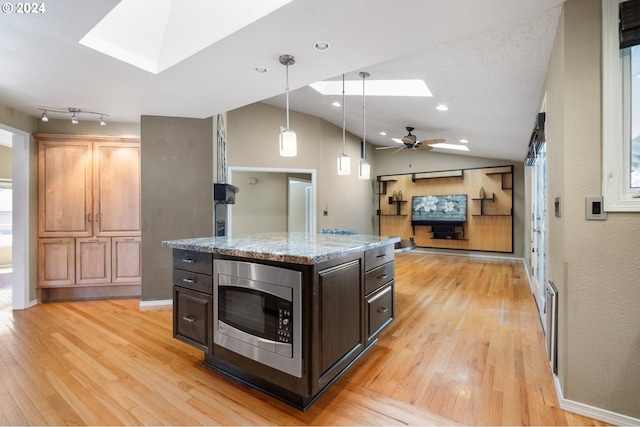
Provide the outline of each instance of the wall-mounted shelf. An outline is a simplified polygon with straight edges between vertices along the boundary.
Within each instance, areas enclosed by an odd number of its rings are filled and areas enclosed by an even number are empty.
[[[399,216],[401,216],[401,208],[403,203],[407,203],[407,201],[405,200],[393,200],[392,197],[389,197],[389,204],[391,205],[395,204],[396,206],[397,211],[396,215]]]
[[[506,190],[513,190],[513,166],[506,166],[497,168],[496,169],[486,173],[484,174],[488,176],[495,175],[501,175],[501,189]]]
[[[507,213],[485,213],[484,210],[484,202],[486,201],[491,202],[495,202],[495,192],[494,194],[493,192],[491,197],[477,198],[473,198],[470,200],[476,201],[480,201],[480,213],[474,214],[471,215],[475,217],[486,216],[511,216],[512,214],[511,212]]]
[[[455,178],[464,179],[464,170],[449,170],[447,171],[438,171],[432,172],[412,173],[412,181],[415,182],[418,180],[423,180],[443,178]]]
[[[377,177],[378,185],[378,193],[379,195],[383,195],[387,194],[387,184],[390,183],[397,182],[397,180],[393,179],[381,179],[383,178],[379,176]]]

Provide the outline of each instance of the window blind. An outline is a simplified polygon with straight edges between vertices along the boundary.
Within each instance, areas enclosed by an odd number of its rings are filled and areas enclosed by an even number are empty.
[[[620,49],[626,48],[640,44],[640,0],[630,0],[619,3],[619,27]]]

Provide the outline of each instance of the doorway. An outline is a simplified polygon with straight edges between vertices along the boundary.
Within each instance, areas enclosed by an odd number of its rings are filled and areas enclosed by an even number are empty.
[[[29,197],[30,157],[30,137],[28,133],[0,124],[0,143],[5,146],[11,148],[12,180],[12,295],[12,306],[14,310],[27,308],[35,305],[37,301],[29,301],[30,276],[29,253],[30,232],[29,227],[29,214],[30,210]]]
[[[316,188],[316,171],[311,169],[264,168],[246,167],[228,167],[228,183],[237,187],[239,191],[236,197],[236,203],[232,205],[227,205],[228,228],[230,236],[266,232],[313,232],[316,228],[315,200]]]

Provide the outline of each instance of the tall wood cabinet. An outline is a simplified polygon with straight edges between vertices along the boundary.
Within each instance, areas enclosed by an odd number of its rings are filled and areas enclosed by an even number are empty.
[[[36,134],[38,149],[38,177],[37,181],[38,203],[38,298],[43,302],[52,300],[136,296],[140,295],[141,269],[140,144],[138,138],[125,138],[45,134]]]

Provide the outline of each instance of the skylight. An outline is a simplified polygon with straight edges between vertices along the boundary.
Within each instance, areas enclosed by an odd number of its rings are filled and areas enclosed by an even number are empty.
[[[366,87],[366,96],[380,96],[429,97],[433,96],[429,89],[423,80],[367,80]],[[321,81],[309,85],[314,89],[323,95],[342,95],[342,81]],[[345,82],[345,95],[362,95],[362,80],[350,80]]]
[[[210,0],[156,0],[152,2],[136,0],[123,0],[80,40],[81,44],[152,73],[157,74],[167,69],[231,34],[256,21],[293,0],[236,0],[232,1]]]
[[[468,147],[469,146],[462,145],[443,143],[437,143],[437,144],[430,145],[435,148],[439,148],[446,149],[462,151],[470,151]]]

